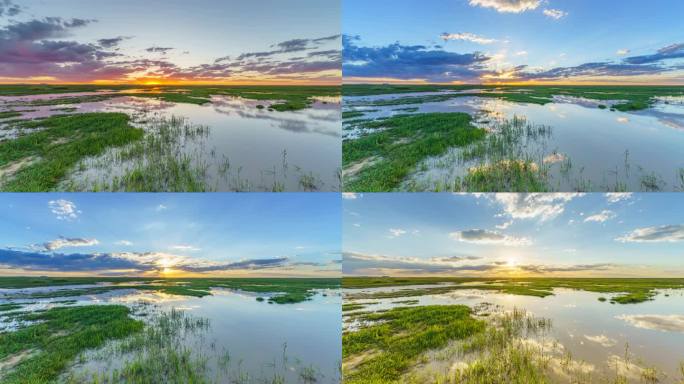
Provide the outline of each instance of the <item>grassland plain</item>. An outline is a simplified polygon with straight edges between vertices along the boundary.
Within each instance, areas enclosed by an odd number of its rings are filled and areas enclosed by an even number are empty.
[[[379,304],[376,300],[436,295],[467,289],[543,298],[554,294],[553,289],[558,288],[605,293],[613,304],[634,304],[652,300],[659,290],[684,289],[684,279],[520,278],[516,279],[498,278],[400,277],[344,277],[343,288],[351,290],[344,295],[343,374],[346,382],[359,383],[551,383],[681,383],[684,379],[684,360],[674,376],[667,376],[635,355],[627,343],[622,355],[612,355],[604,368],[573,356],[572,352],[552,337],[553,321],[538,312],[532,314],[521,308],[508,310],[488,302],[470,306],[458,304],[445,305],[427,304],[412,307],[418,300],[393,300],[371,311],[365,307]],[[608,301],[602,296],[597,300],[602,303]]]
[[[667,86],[500,86],[478,85],[380,85],[359,84],[343,86],[343,96],[355,99],[351,101],[346,99],[343,114],[343,127],[346,137],[343,143],[343,172],[344,190],[353,192],[402,190],[406,191],[543,192],[568,189],[583,191],[595,190],[624,191],[638,188],[645,191],[660,191],[663,183],[658,174],[648,171],[648,166],[629,164],[629,149],[624,150],[624,170],[609,169],[600,179],[584,176],[584,166],[573,165],[573,159],[561,153],[537,153],[535,149],[544,150],[553,127],[527,122],[525,117],[514,116],[511,120],[468,121],[458,115],[472,116],[473,112],[447,112],[449,100],[465,98],[494,99],[525,105],[546,105],[564,98],[578,102],[588,101],[594,108],[619,112],[637,112],[651,109],[658,101],[668,105],[667,97],[680,98],[684,96],[684,87]],[[436,134],[430,129],[436,120],[449,120],[441,130],[444,136],[468,129],[487,130],[478,137],[441,147],[424,144]],[[429,174],[430,164],[444,170],[465,167],[462,175],[423,180],[413,180],[412,175]],[[674,160],[672,167],[681,180],[672,180],[673,188],[684,188],[684,169],[678,169]],[[441,102],[439,111],[418,112],[418,105],[427,103],[434,106]],[[379,107],[404,106],[393,110],[391,114],[373,115]],[[395,151],[410,153],[400,162],[396,161]],[[551,173],[551,165],[559,163],[559,169]],[[643,170],[643,175],[636,176],[633,168]],[[626,180],[631,177],[639,179],[632,183]],[[365,152],[359,151],[359,147],[366,148]],[[552,180],[557,177],[568,181]],[[397,133],[402,128],[410,130]]]
[[[501,98],[509,101],[531,103],[542,105],[553,102],[553,96],[568,96],[585,98],[595,100],[620,100],[622,103],[615,104],[613,108],[620,111],[625,111],[646,109],[655,102],[655,97],[664,96],[684,96],[684,87],[680,86],[549,86],[530,85],[518,86],[494,85],[392,85],[348,84],[343,86],[342,92],[344,96],[361,96],[425,92],[460,91],[460,93],[453,93],[441,95],[421,96],[409,96],[390,100],[381,100],[375,105],[392,105],[419,104],[431,101],[439,101],[454,98],[471,96]]]
[[[140,278],[110,278],[66,277],[62,278],[42,277],[0,277],[0,288],[13,289],[19,289],[41,287],[57,287],[67,285],[91,285],[101,283],[107,284],[96,287],[68,289],[59,289],[47,292],[23,293],[19,292],[5,298],[10,299],[22,299],[76,296],[100,293],[124,289],[135,289],[143,291],[156,291],[175,295],[201,297],[211,295],[211,288],[222,288],[240,290],[257,293],[264,293],[268,302],[280,304],[301,302],[309,299],[316,289],[334,289],[340,287],[340,279],[328,278],[181,278],[176,279]]]
[[[202,104],[211,103],[211,96],[235,96],[253,100],[278,101],[269,107],[277,111],[297,110],[306,108],[312,104],[315,97],[340,95],[340,87],[331,86],[177,86],[110,85],[104,86],[98,85],[0,85],[0,96],[24,96],[50,94],[65,94],[64,98],[39,99],[31,101],[28,104],[39,105],[56,105],[68,103],[75,103],[123,96],[148,97],[179,103]],[[68,93],[83,93],[85,92],[102,92],[103,94],[69,97]],[[142,88],[144,92],[136,92]],[[132,90],[137,90],[134,92],[126,93]]]
[[[443,286],[423,288],[409,288],[394,292],[380,292],[367,294],[364,298],[406,297],[442,293],[465,289],[478,289],[520,295],[543,297],[553,295],[553,288],[564,288],[610,294],[610,302],[622,304],[638,303],[650,300],[656,295],[658,289],[684,289],[684,279],[670,278],[629,278],[625,279],[617,278],[461,278],[439,277],[406,277],[400,278],[384,277],[380,278],[368,277],[345,277],[342,284],[344,288],[365,288],[450,283]]]
[[[213,97],[235,97],[254,102],[249,105],[256,110],[276,114],[287,111],[297,111],[310,108],[314,102],[328,103],[327,98],[339,97],[341,88],[330,86],[162,86],[150,87],[134,85],[118,86],[74,85],[0,85],[0,100],[4,98],[4,111],[0,111],[0,127],[6,134],[0,135],[0,190],[31,192],[58,190],[121,191],[163,191],[196,192],[208,191],[218,188],[208,181],[207,170],[211,164],[196,150],[189,150],[191,142],[198,147],[206,146],[202,139],[206,140],[210,128],[192,123],[178,117],[137,118],[130,113],[111,112],[81,113],[72,105],[99,102],[122,97],[152,99],[179,104],[205,105],[213,103]],[[232,170],[228,154],[218,154],[223,156],[215,167],[231,190],[249,190],[257,188],[279,191],[285,189],[282,181],[276,180],[269,186],[256,186],[240,177],[241,167]],[[88,170],[88,163],[101,158],[109,164],[124,164],[130,168],[106,181],[80,180],[74,181],[69,177]],[[299,178],[299,189],[315,190],[321,186],[317,176],[303,171]],[[22,118],[22,114],[34,112],[32,108],[55,106],[48,117]],[[288,167],[299,170],[308,168],[305,163],[299,167],[287,163],[286,154],[282,154],[285,174]],[[210,157],[217,157],[214,149]]]
[[[199,297],[211,295],[211,288],[223,288],[255,293],[257,305],[278,304],[291,304],[309,300],[318,289],[336,289],[340,287],[340,279],[296,278],[191,279],[101,278],[0,277],[0,288],[17,290],[2,297],[9,302],[0,307],[2,316],[18,324],[14,329],[0,332],[0,382],[5,383],[165,383],[251,383],[255,382],[284,383],[287,370],[296,369],[303,383],[312,383],[318,381],[319,375],[316,369],[288,356],[287,346],[283,349],[281,357],[270,362],[271,373],[258,377],[252,372],[243,371],[240,361],[233,361],[240,350],[228,351],[231,346],[218,346],[212,342],[205,346],[208,350],[196,350],[193,343],[207,339],[210,325],[208,320],[173,308],[169,311],[156,308],[154,304],[143,302],[121,305],[117,304],[75,305],[77,300],[50,300],[48,309],[21,310],[41,299],[96,295],[119,290],[153,291],[171,295]],[[116,368],[91,371],[87,369],[94,362],[106,362],[113,358],[117,363]],[[88,362],[85,369],[71,369]],[[30,290],[49,286],[50,290]]]

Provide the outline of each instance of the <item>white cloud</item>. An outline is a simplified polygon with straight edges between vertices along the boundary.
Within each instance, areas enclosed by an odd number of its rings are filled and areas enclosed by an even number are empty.
[[[629,54],[631,51],[628,49],[620,49],[615,53],[618,55],[623,56]]]
[[[617,341],[607,336],[602,334],[602,335],[591,336],[589,335],[584,335],[584,337],[588,340],[599,344],[604,347],[611,347],[616,345]]]
[[[502,234],[498,232],[480,229],[474,229],[470,230],[460,231],[450,233],[449,236],[453,239],[463,242],[478,244],[498,244],[510,246],[522,246],[529,245],[533,242],[530,239],[522,237],[515,237]]]
[[[615,213],[609,210],[604,210],[599,213],[589,216],[584,219],[584,222],[599,222],[601,223],[607,221],[616,217]]]
[[[127,240],[120,240],[116,242],[115,241],[115,245],[130,246],[134,245],[133,244],[133,243]]]
[[[70,221],[76,219],[81,212],[76,206],[74,202],[62,199],[57,200],[52,200],[47,203],[52,213],[55,214],[58,220],[65,220]]]
[[[641,228],[636,229],[629,233],[615,239],[616,240],[624,243],[627,242],[675,242],[684,241],[684,225],[665,225],[661,226],[657,226]]]
[[[359,198],[362,197],[362,194],[349,192],[345,192],[343,193],[342,194],[342,198],[348,200],[354,200]]]
[[[488,38],[474,34],[465,32],[463,33],[444,33],[440,36],[443,40],[447,41],[452,40],[458,40],[467,41],[479,44],[484,44],[482,45],[491,44],[498,41],[495,39]]]
[[[556,20],[558,20],[568,15],[568,13],[560,10],[554,9],[544,9],[543,11],[544,15],[545,15]]]
[[[684,332],[684,315],[620,315],[615,318],[625,321],[635,327],[639,328],[664,331],[677,332]]]
[[[403,229],[392,228],[388,231],[392,234],[388,237],[393,238],[395,238],[403,235],[407,233],[407,231]]]
[[[47,251],[51,251],[62,248],[69,247],[80,247],[91,246],[99,244],[97,239],[71,238],[60,237],[60,238],[33,247],[43,248]]]
[[[496,228],[499,229],[503,230],[507,228],[511,225],[513,224],[513,220],[510,220],[508,221],[498,225],[496,225]]]
[[[201,250],[201,248],[198,248],[191,245],[179,244],[181,245],[173,245],[169,247],[170,249],[180,251],[190,251],[192,252]]]
[[[528,54],[528,52],[524,50],[520,51],[519,51],[515,53],[515,56],[527,56]]]
[[[539,7],[541,0],[469,0],[469,4],[472,6],[479,6],[487,8],[492,8],[499,12],[506,13],[518,13],[533,10]]]
[[[616,203],[622,201],[629,200],[633,195],[633,193],[629,192],[627,193],[606,193],[605,196],[608,202],[612,204],[612,203]]]
[[[533,194],[511,193],[499,193],[495,195],[495,200],[502,205],[505,213],[514,219],[537,219],[544,221],[554,218],[564,212],[565,204],[581,194],[571,193],[537,193]]]
[[[168,207],[162,204],[160,204],[154,209],[158,212],[163,211],[168,209]]]

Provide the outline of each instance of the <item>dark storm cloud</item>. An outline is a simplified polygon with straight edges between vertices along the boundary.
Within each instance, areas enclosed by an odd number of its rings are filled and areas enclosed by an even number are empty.
[[[344,76],[355,77],[386,77],[400,79],[425,79],[431,81],[453,81],[457,80],[470,81],[478,79],[480,75],[487,72],[482,65],[491,58],[479,52],[462,54],[450,52],[421,45],[403,45],[397,42],[386,46],[378,47],[361,47],[357,45],[358,37],[344,35],[343,40],[343,70]]]

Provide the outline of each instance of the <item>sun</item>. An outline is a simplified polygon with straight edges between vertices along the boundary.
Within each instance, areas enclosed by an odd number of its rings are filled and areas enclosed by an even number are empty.
[[[161,82],[157,81],[147,81],[143,83],[145,84],[143,85],[161,85]]]
[[[516,258],[514,257],[509,257],[506,262],[506,266],[510,268],[515,268],[518,264],[518,262]]]

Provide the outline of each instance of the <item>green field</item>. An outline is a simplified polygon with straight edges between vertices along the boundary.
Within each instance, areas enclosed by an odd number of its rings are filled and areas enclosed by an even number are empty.
[[[530,103],[543,105],[552,102],[552,96],[565,96],[580,97],[595,100],[619,100],[624,101],[614,106],[615,110],[626,111],[646,109],[652,104],[654,96],[684,96],[684,87],[678,86],[549,86],[527,85],[523,86],[487,85],[441,85],[437,84],[423,85],[391,85],[387,84],[379,85],[364,84],[352,85],[343,85],[342,92],[343,96],[361,96],[423,92],[454,91],[474,91],[455,94],[424,96],[408,96],[388,101],[382,100],[373,105],[392,105],[419,104],[427,102],[442,101],[454,98],[471,96],[501,98],[508,101]],[[495,90],[501,93],[486,93],[478,90],[491,91]]]
[[[32,105],[53,105],[94,101],[123,96],[148,97],[178,103],[205,104],[211,102],[211,96],[234,96],[254,100],[274,101],[270,108],[277,111],[297,110],[309,107],[313,101],[313,97],[328,96],[340,96],[340,88],[332,86],[155,86],[133,85],[114,85],[110,86],[94,85],[0,85],[0,96],[20,96],[50,94],[65,94],[65,97],[52,99],[48,101],[42,100],[34,101]],[[119,91],[113,94],[86,96],[68,97],[68,93],[111,91]],[[125,92],[133,89],[137,90],[142,89],[147,92]]]
[[[211,288],[224,288],[264,294],[268,302],[280,304],[295,303],[307,300],[314,294],[316,289],[338,289],[341,283],[339,279],[319,278],[179,278],[175,279],[161,278],[98,278],[62,277],[58,278],[44,277],[0,277],[0,288],[19,289],[25,288],[87,284],[108,283],[113,284],[108,286],[70,289],[61,289],[49,292],[38,292],[30,294],[16,294],[6,298],[10,299],[37,299],[42,298],[76,296],[102,293],[124,289],[135,289],[143,291],[153,291],[184,296],[201,297],[211,295]]]
[[[553,295],[553,288],[564,288],[592,292],[605,293],[611,297],[609,302],[623,304],[638,303],[650,300],[657,294],[656,290],[663,289],[684,289],[684,279],[668,278],[517,278],[462,278],[440,277],[405,277],[401,278],[383,277],[345,277],[342,281],[343,288],[365,288],[450,283],[454,285],[435,287],[406,289],[394,292],[380,292],[368,294],[367,299],[380,298],[420,296],[428,294],[434,294],[450,292],[465,289],[479,289],[510,294],[543,297]]]

